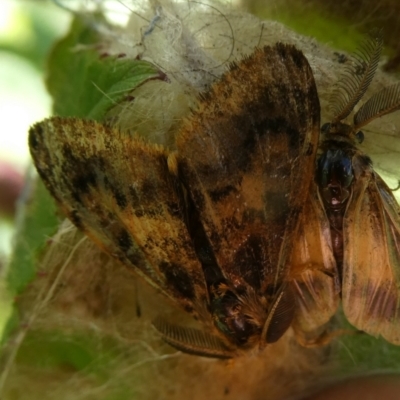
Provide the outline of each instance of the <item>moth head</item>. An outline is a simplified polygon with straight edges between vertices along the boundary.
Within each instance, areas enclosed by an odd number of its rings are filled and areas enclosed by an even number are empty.
[[[252,347],[257,343],[261,349],[267,344],[276,342],[284,334],[291,324],[294,316],[294,300],[289,287],[281,288],[278,290],[274,289],[271,296],[256,296],[252,293],[243,293],[239,295],[228,288],[224,283],[216,290],[211,302],[211,310],[216,327],[233,342],[240,347]]]
[[[400,84],[395,84],[383,89],[375,94],[367,101],[362,105],[354,115],[352,124],[345,123],[344,121],[353,111],[358,102],[362,99],[370,84],[375,74],[381,55],[383,44],[382,31],[376,31],[371,34],[361,45],[354,55],[352,65],[346,69],[341,80],[332,94],[330,106],[334,114],[333,120],[329,123],[325,123],[321,128],[321,132],[328,140],[332,138],[336,140],[343,138],[344,141],[348,141],[361,143],[364,138],[364,134],[360,129],[375,119],[400,109]]]
[[[220,283],[211,288],[211,300],[210,309],[215,326],[234,343],[239,346],[243,346],[249,342],[251,337],[255,336],[259,336],[261,331],[260,324],[255,317],[254,313],[249,312],[249,308],[244,297],[239,296],[224,283]]]
[[[207,357],[220,358],[231,358],[237,356],[243,350],[256,347],[263,349],[267,344],[277,342],[290,326],[293,320],[295,308],[295,303],[292,292],[288,286],[283,287],[272,295],[269,300],[263,301],[253,295],[247,296],[242,292],[240,296],[225,284],[220,283],[211,288],[212,297],[209,310],[216,330],[213,334],[203,330],[173,325],[160,318],[156,319],[153,324],[165,341],[174,347],[186,353]]]

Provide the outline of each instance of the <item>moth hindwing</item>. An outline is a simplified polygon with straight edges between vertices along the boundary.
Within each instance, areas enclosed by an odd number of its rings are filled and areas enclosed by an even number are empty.
[[[253,54],[236,64],[200,98],[198,108],[183,124],[177,136],[175,152],[122,133],[104,124],[78,119],[54,117],[34,125],[30,131],[29,140],[31,153],[38,171],[48,189],[70,220],[111,256],[136,272],[203,323],[204,331],[172,326],[159,319],[155,324],[167,342],[184,351],[201,355],[226,358],[248,349],[277,341],[294,321],[296,308],[291,279],[290,259],[300,216],[307,198],[314,169],[319,130],[319,101],[311,69],[303,53],[292,46],[280,44],[256,50]]]

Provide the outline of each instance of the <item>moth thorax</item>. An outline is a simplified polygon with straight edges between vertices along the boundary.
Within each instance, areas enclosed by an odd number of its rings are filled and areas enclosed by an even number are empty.
[[[334,140],[338,142],[342,142],[354,145],[357,143],[362,143],[364,139],[364,135],[362,131],[356,131],[355,127],[343,122],[324,123],[321,128],[321,132],[323,135],[323,140],[326,141]]]
[[[352,164],[352,155],[344,148],[332,148],[326,150],[320,157],[317,162],[316,181],[323,200],[327,205],[333,209],[340,209],[344,207],[350,195],[350,189],[354,176]]]

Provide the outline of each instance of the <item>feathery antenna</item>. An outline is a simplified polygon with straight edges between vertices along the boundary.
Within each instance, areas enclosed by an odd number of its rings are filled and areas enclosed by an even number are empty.
[[[153,325],[161,334],[164,341],[177,349],[187,353],[201,356],[226,359],[234,357],[234,352],[228,348],[219,338],[206,332],[196,329],[178,326],[169,323],[160,317],[158,317],[153,323]]]
[[[375,74],[379,61],[383,45],[382,31],[376,31],[362,43],[359,49],[355,52],[353,65],[345,69],[344,76],[333,93],[331,99],[332,108],[335,116],[332,123],[336,123],[346,118],[352,111],[355,106],[363,96],[368,88]]]
[[[358,111],[354,116],[354,130],[357,130],[368,123],[377,118],[393,112],[400,109],[400,83],[397,83],[381,90],[373,95]]]

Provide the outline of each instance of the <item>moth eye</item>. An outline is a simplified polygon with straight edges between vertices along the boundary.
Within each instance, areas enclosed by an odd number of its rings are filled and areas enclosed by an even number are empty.
[[[361,144],[364,140],[365,137],[363,131],[358,131],[355,135],[356,138],[358,142],[359,143]]]
[[[241,312],[242,308],[242,307],[239,303],[237,304],[232,307],[232,311],[237,314],[240,312]]]
[[[321,133],[324,134],[328,134],[331,129],[331,123],[326,123],[322,125],[321,129]]]

